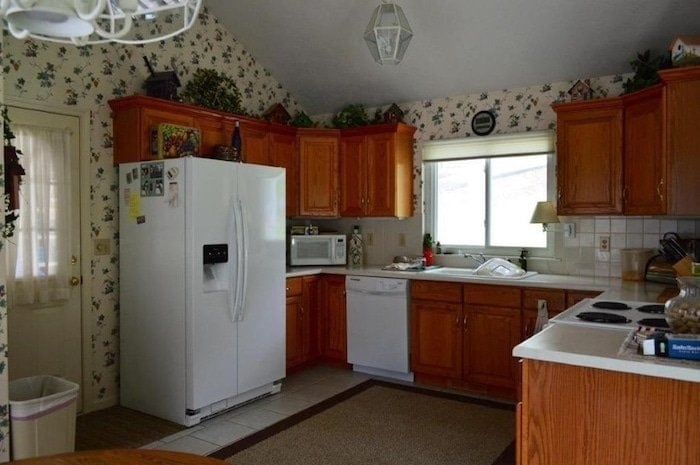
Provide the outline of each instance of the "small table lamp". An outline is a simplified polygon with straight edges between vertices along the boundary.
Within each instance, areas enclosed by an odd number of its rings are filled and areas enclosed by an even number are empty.
[[[560,222],[555,209],[553,203],[549,201],[541,201],[536,204],[530,223],[541,223],[543,227],[543,231],[547,231],[547,225],[553,223],[558,223]]]

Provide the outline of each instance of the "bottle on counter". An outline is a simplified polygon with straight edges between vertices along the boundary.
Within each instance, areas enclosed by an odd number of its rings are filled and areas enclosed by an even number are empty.
[[[433,241],[430,233],[425,233],[423,239],[423,256],[425,260],[425,266],[431,266],[434,264]]]
[[[356,224],[353,228],[353,232],[350,238],[348,246],[349,249],[348,254],[350,262],[350,266],[355,267],[361,267],[363,264],[363,253],[364,255],[362,236],[360,233],[359,226]]]
[[[441,255],[442,251],[441,245],[439,241],[437,241],[435,247],[435,254],[439,255],[440,253]]]

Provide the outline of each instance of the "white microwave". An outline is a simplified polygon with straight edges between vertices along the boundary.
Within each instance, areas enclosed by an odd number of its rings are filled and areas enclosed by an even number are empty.
[[[317,235],[291,235],[289,241],[289,266],[317,265],[342,265],[346,264],[346,236],[341,234],[321,234]]]

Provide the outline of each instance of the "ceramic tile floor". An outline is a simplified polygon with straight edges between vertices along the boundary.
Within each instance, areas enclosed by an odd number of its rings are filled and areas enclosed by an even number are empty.
[[[370,376],[343,369],[320,365],[295,374],[283,380],[281,392],[267,397],[207,420],[197,425],[147,445],[144,448],[178,451],[205,455],[236,441],[362,382],[370,378]]]

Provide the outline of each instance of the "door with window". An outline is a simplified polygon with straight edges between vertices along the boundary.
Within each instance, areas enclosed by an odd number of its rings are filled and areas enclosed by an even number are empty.
[[[81,337],[80,218],[79,183],[79,121],[77,117],[15,107],[9,107],[9,114],[12,129],[15,135],[14,144],[22,153],[19,158],[25,172],[20,187],[20,206],[14,232],[7,242],[8,343],[10,350],[8,365],[10,379],[43,374],[56,375],[80,384],[82,372]]]

